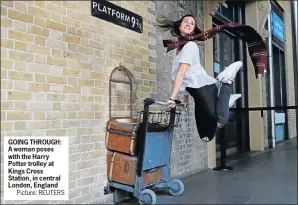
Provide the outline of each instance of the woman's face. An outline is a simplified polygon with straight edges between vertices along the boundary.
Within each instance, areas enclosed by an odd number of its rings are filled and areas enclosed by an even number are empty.
[[[180,28],[180,32],[181,36],[189,35],[194,32],[195,26],[195,19],[193,17],[189,16],[185,17],[184,17],[181,23]]]

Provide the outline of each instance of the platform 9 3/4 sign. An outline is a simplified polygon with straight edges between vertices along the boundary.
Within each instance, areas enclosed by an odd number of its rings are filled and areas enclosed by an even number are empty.
[[[143,21],[142,17],[132,12],[113,4],[105,0],[91,0],[91,10],[92,16],[93,16],[118,25],[137,32],[142,34],[143,30]]]

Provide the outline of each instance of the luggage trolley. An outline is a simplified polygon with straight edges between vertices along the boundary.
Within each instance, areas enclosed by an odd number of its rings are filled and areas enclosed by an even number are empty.
[[[170,194],[174,196],[180,196],[184,191],[184,183],[179,179],[170,179],[170,162],[173,134],[173,129],[177,126],[179,117],[182,110],[178,110],[177,107],[182,105],[181,101],[176,101],[177,106],[169,110],[154,112],[149,112],[149,106],[153,104],[167,105],[167,103],[158,101],[147,97],[144,101],[144,110],[139,112],[138,126],[136,148],[136,166],[134,170],[135,175],[133,184],[129,185],[108,179],[107,185],[104,189],[104,194],[113,193],[113,199],[114,203],[119,203],[125,199],[134,197],[138,199],[140,204],[155,204],[157,199],[156,193],[152,190],[167,189]],[[124,164],[124,169],[129,170],[129,165]]]

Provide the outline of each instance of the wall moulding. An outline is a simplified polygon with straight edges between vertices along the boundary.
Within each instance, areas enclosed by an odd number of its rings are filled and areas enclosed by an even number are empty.
[[[257,28],[258,33],[262,36],[263,39],[268,38],[269,34],[268,30],[265,29],[265,24],[267,20],[268,16],[271,11],[271,5],[268,1],[264,1],[252,0],[250,1],[248,1],[247,4],[251,4],[254,3],[259,5],[257,5],[258,11],[257,9],[258,22],[260,22]],[[215,13],[218,9],[221,4],[225,2],[225,0],[214,0],[212,1],[208,1],[208,13],[212,15],[216,14]]]
[[[267,38],[268,38],[269,34],[268,30],[265,29],[265,24],[271,11],[271,4],[267,1],[258,1],[258,6],[259,10],[258,11],[258,15],[260,18],[258,19],[260,23],[258,32],[264,39]]]
[[[212,15],[216,14],[215,13],[218,9],[221,4],[225,2],[225,0],[214,0],[212,1],[208,1],[208,5],[209,13]]]

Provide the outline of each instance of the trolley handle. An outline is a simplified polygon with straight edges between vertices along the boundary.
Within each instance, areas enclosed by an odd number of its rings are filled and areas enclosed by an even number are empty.
[[[166,102],[159,101],[155,99],[151,98],[147,98],[144,100],[144,104],[146,105],[150,105],[155,103],[161,105],[168,105],[168,103]],[[176,104],[176,105],[180,106],[184,106],[184,104],[182,102],[178,100],[174,100],[174,101]]]

